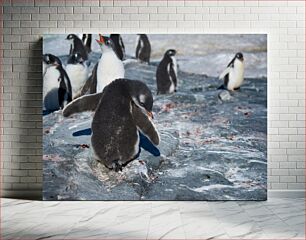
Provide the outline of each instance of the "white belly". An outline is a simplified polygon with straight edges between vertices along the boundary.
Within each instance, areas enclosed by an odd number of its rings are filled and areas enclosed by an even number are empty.
[[[81,64],[68,64],[66,67],[66,71],[70,80],[72,89],[72,98],[74,98],[84,85],[88,78],[88,72],[89,74],[88,68],[85,64],[85,66]]]
[[[173,56],[171,57],[173,64],[173,66],[176,77],[177,79],[177,62],[175,57]]]
[[[171,84],[170,83],[169,93],[173,93],[175,89],[174,81],[173,80],[171,76],[170,71],[171,66],[170,63],[167,65],[167,71]]]
[[[51,111],[60,109],[59,108],[59,104],[58,95],[59,84],[58,80],[60,76],[60,72],[55,68],[57,67],[49,67],[46,71],[46,72],[43,79],[43,96],[44,108]]]
[[[122,61],[117,58],[114,52],[110,51],[111,52],[104,52],[100,60],[97,71],[97,92],[102,92],[105,86],[109,84],[113,81],[119,78],[124,78],[124,71],[125,73],[124,67]]]
[[[231,69],[230,73],[229,74],[229,80],[227,88],[232,91],[233,90],[236,88],[238,88],[242,85],[244,78],[244,63],[243,63],[238,60],[239,61],[235,61],[235,67]]]

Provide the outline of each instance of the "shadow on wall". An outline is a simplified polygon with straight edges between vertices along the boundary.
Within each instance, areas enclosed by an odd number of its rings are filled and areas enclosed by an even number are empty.
[[[19,109],[20,119],[20,130],[26,130],[28,134],[17,143],[20,150],[19,156],[16,156],[16,160],[22,163],[34,164],[36,166],[30,169],[29,169],[27,177],[36,179],[35,188],[31,187],[32,183],[28,183],[31,190],[23,189],[9,189],[8,194],[4,193],[7,191],[2,191],[2,195],[6,195],[13,198],[35,200],[42,200],[42,87],[43,83],[42,78],[42,37],[38,41],[32,44],[29,50],[28,62],[23,73],[20,69],[20,78],[26,80],[22,84],[21,91],[22,95],[20,99],[21,101],[21,105]],[[22,171],[29,168],[21,165],[20,163],[20,171]],[[20,158],[25,156],[27,157],[24,161]],[[18,136],[22,136],[22,132],[21,134]]]

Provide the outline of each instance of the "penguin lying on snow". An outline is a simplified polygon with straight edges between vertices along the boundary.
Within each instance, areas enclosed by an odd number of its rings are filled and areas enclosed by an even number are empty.
[[[85,83],[88,77],[88,73],[89,73],[88,67],[84,60],[79,53],[77,53],[69,57],[66,68],[66,71],[71,81],[72,91],[72,97],[73,99],[78,95]]]
[[[77,35],[73,34],[69,34],[66,39],[67,41],[68,39],[71,43],[69,54],[70,55],[80,54],[81,57],[85,60],[89,59],[88,58],[88,55],[83,43],[79,37]]]
[[[125,47],[121,36],[119,35],[121,34],[112,34],[111,33],[110,38],[112,41],[114,45],[114,49],[119,59],[122,60],[125,58]]]
[[[91,48],[92,38],[92,34],[84,34],[83,33],[82,38],[83,46],[84,44],[86,50],[88,54],[92,51]]]
[[[219,77],[219,79],[223,79],[224,80],[224,84],[219,87],[218,89],[226,89],[230,91],[238,90],[242,84],[244,79],[244,61],[243,54],[239,52],[238,51],[235,56],[230,62],[227,66],[227,67],[222,73]]]
[[[174,49],[170,49],[166,51],[162,60],[159,64],[157,68],[156,76],[157,86],[157,94],[163,94],[172,93],[176,91],[177,83],[177,65],[175,56],[176,52]]]
[[[62,109],[72,100],[71,87],[70,80],[66,72],[62,66],[62,64],[59,58],[51,54],[43,54],[43,67],[44,71],[43,80],[43,97],[44,107],[46,111],[50,112]]]
[[[149,65],[150,60],[151,50],[151,46],[148,38],[146,34],[138,34],[139,36],[137,45],[136,50],[136,55],[135,53],[136,59],[138,59],[142,62],[148,63]]]
[[[116,79],[123,78],[125,73],[123,62],[120,60],[114,50],[114,45],[112,41],[109,37],[103,36],[100,33],[100,39],[96,40],[100,46],[102,51],[102,55],[99,61],[94,68],[92,74],[84,86],[82,90],[82,94],[89,92],[90,93],[97,93],[102,92],[105,86],[106,86]]]
[[[137,80],[117,79],[106,87],[102,93],[87,95],[81,97],[73,101],[64,109],[63,114],[66,117],[78,112],[87,111],[95,111],[92,124],[92,134],[91,141],[94,154],[97,161],[101,162],[108,168],[117,171],[122,170],[122,168],[139,156],[140,148],[140,133],[144,135],[147,140],[146,145],[158,145],[160,140],[158,133],[151,119],[153,117],[152,113],[153,99],[152,94],[148,87],[143,83]],[[155,155],[160,154],[158,150]]]

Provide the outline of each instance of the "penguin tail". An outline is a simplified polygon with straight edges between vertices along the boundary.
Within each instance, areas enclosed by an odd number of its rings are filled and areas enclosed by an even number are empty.
[[[223,85],[220,86],[216,89],[221,90],[226,90],[226,87]]]
[[[78,113],[86,111],[94,111],[99,103],[102,96],[102,93],[96,93],[98,94],[93,94],[85,95],[81,97],[74,100],[67,105],[63,110],[63,115],[64,117],[68,117],[73,114],[76,113]]]

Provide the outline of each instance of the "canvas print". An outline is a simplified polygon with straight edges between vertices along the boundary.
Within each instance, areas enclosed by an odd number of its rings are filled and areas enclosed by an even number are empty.
[[[266,200],[267,196],[267,34],[110,34],[46,34],[43,39],[43,110],[43,200]]]

